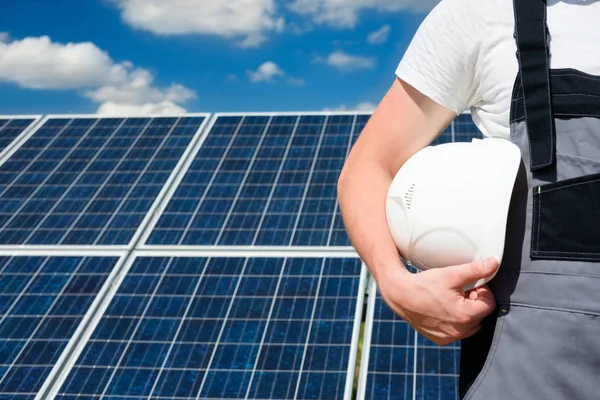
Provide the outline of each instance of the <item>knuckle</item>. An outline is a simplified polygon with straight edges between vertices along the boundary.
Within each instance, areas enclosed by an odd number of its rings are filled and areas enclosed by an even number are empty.
[[[470,315],[462,313],[460,314],[459,314],[457,318],[457,322],[461,325],[465,325],[470,323],[472,319]]]

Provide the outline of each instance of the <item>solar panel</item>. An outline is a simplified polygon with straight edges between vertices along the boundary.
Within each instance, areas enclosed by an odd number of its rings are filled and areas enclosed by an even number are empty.
[[[42,126],[0,166],[0,245],[128,245],[165,185],[205,118],[191,116],[178,118],[47,118]]]
[[[49,374],[113,269],[119,261],[118,257],[69,257],[17,256],[0,258],[0,398],[23,399],[33,399]]]
[[[26,117],[0,117],[0,155],[1,155],[14,144],[15,140],[36,122],[40,118],[36,117],[24,118]]]
[[[58,393],[57,399],[90,399],[105,396],[113,398],[170,398],[237,399],[246,398],[349,399],[352,391],[353,357],[357,342],[366,272],[357,258],[296,259],[270,258],[207,258],[137,257],[131,267]]]
[[[340,221],[336,197],[337,178],[352,144],[370,115],[310,115],[219,116],[155,225],[154,229],[145,242],[150,245],[250,246],[350,246]]]

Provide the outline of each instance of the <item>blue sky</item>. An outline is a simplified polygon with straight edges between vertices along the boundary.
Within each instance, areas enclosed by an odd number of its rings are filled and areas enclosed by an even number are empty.
[[[0,114],[96,113],[102,114],[241,111],[292,111],[369,108],[378,102],[394,78],[394,70],[416,30],[435,0],[106,0],[4,0],[0,17]]]

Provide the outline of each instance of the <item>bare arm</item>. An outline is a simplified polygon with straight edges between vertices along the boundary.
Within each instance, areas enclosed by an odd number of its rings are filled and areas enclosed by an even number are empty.
[[[350,238],[360,256],[370,268],[374,276],[377,280],[383,268],[404,269],[389,232],[385,218],[385,200],[391,181],[404,162],[415,153],[428,145],[449,125],[456,115],[451,111],[434,102],[401,80],[396,79],[367,124],[352,150],[339,178],[338,187],[339,200],[345,225]]]
[[[388,228],[385,211],[385,199],[393,178],[405,161],[418,151],[431,143],[449,124],[456,116],[453,112],[439,105],[402,81],[396,80],[377,108],[351,152],[339,178],[338,187],[338,196],[346,229],[355,248],[372,273],[387,304],[419,332],[439,345],[445,345],[472,335],[480,329],[481,320],[496,308],[492,292],[485,286],[467,294],[463,292],[464,285],[491,275],[498,267],[496,259],[488,263],[480,262],[427,271],[420,274],[410,274],[403,266]]]

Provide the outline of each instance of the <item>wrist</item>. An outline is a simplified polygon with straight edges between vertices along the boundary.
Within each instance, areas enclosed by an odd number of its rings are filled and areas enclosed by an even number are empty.
[[[391,289],[396,292],[405,290],[408,285],[412,275],[406,268],[402,261],[390,262],[383,264],[375,265],[373,269],[372,274],[378,285],[380,287],[387,289]]]

